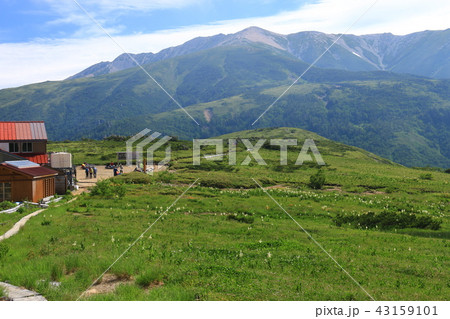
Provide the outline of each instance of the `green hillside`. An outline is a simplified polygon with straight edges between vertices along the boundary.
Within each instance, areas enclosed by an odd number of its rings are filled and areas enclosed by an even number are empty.
[[[201,166],[192,166],[192,143],[184,141],[170,142],[173,150],[169,171],[156,173],[152,176],[136,173],[117,177],[103,182],[73,202],[47,211],[30,220],[20,233],[0,243],[0,280],[38,291],[51,300],[76,300],[116,258],[151,225],[156,222],[126,254],[106,273],[119,281],[114,289],[102,292],[99,285],[94,286],[100,293],[83,295],[81,299],[96,300],[371,300],[445,300],[448,293],[449,258],[447,253],[450,236],[449,211],[450,187],[447,173],[406,168],[360,149],[332,141],[303,130],[292,128],[276,128],[233,133],[222,138],[250,138],[254,144],[256,138],[298,138],[299,146],[288,148],[288,166],[279,164],[279,150],[266,144],[259,153],[268,165],[260,166],[253,161],[248,165],[239,165],[249,153],[240,142],[237,146],[237,166],[229,166],[227,156],[221,161],[202,160]],[[313,161],[300,166],[293,165],[305,138],[313,138],[326,163],[320,170],[325,182],[321,190],[312,188],[311,179],[320,169]],[[89,146],[100,153],[126,146],[121,142],[90,142],[52,143],[51,148],[76,149],[87,158]],[[278,206],[251,178],[265,187],[267,192],[369,293],[364,293]],[[214,154],[212,147],[206,147],[201,154]],[[186,190],[185,194],[164,214],[167,208]],[[61,286],[50,285],[52,281],[60,282]],[[163,157],[161,150],[155,157]],[[187,190],[195,180],[195,186]]]
[[[200,127],[194,124],[155,83],[137,68],[98,77],[57,82],[49,82],[0,91],[0,119],[5,120],[44,120],[51,140],[99,138],[114,134],[131,135],[146,127],[185,139],[215,136],[235,131],[252,128],[251,124],[308,65],[283,52],[263,45],[248,44],[219,47],[150,64],[145,67],[200,123]],[[313,68],[254,127],[290,126],[306,129],[341,142],[364,148],[379,155],[409,166],[450,166],[449,130],[450,114],[450,80],[437,81],[385,72],[353,72]]]

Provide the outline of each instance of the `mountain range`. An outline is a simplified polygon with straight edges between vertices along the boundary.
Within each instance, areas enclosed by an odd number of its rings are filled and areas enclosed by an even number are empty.
[[[336,41],[329,51],[314,65],[318,67],[354,71],[389,71],[399,73],[405,73],[441,79],[450,77],[450,29],[442,31],[424,31],[401,36],[397,36],[390,33],[357,36],[353,35],[328,34],[308,31],[287,35],[278,34],[256,27],[251,27],[237,33],[227,35],[221,34],[210,37],[198,37],[179,46],[166,49],[156,54],[151,53],[133,54],[122,54],[113,61],[98,63],[71,77],[71,79],[108,74],[137,66],[130,56],[140,64],[143,65],[217,47],[241,44],[260,43],[282,51],[304,62],[311,64],[329,47]]]
[[[45,120],[50,140],[101,138],[110,135],[132,135],[146,127],[170,135],[188,139],[212,137],[253,128],[272,127],[295,127],[305,129],[337,141],[362,148],[404,165],[450,167],[450,79],[449,31],[427,31],[399,37],[390,34],[359,36],[345,35],[254,125],[252,124],[310,65],[339,36],[313,32],[303,32],[286,36],[251,27],[235,34],[193,39],[181,46],[167,49],[156,54],[148,53],[133,56],[198,122],[198,126],[125,54],[113,61],[97,64],[64,81],[38,83],[17,88],[0,90],[0,120]]]

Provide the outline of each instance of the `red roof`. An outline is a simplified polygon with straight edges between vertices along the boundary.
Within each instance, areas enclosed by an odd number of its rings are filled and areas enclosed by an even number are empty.
[[[0,122],[0,141],[30,140],[47,140],[47,135],[44,122],[42,121],[24,121],[20,122]]]
[[[46,154],[20,154],[18,155],[32,162],[39,164],[48,164],[48,155]]]
[[[55,176],[58,175],[58,172],[52,169],[45,167],[39,166],[41,167],[20,168],[15,167],[11,165],[5,164],[7,163],[2,163],[1,165],[7,168],[20,173],[30,176],[34,178],[39,177],[51,176]]]

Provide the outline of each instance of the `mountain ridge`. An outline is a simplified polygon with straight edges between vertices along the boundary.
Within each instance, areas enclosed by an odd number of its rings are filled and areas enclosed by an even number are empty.
[[[330,34],[314,31],[306,31],[285,35],[276,33],[257,27],[250,27],[233,34],[220,34],[209,37],[199,37],[188,41],[181,45],[165,49],[157,53],[122,54],[111,62],[100,62],[68,78],[71,79],[97,76],[112,73],[134,67],[135,63],[129,56],[133,57],[139,64],[143,65],[167,59],[216,47],[247,43],[260,43],[277,50],[281,50],[304,62],[311,64],[329,47],[337,40],[334,46],[316,63],[316,67],[347,70],[352,71],[390,71],[400,73],[404,73],[441,79],[450,77],[450,41],[450,29],[438,31],[425,31],[399,36],[388,33],[372,34],[359,36],[348,34]]]

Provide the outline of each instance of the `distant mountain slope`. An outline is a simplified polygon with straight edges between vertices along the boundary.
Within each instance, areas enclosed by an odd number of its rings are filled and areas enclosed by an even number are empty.
[[[419,32],[403,36],[397,36],[390,34],[379,34],[358,36],[352,35],[344,35],[317,63],[317,67],[356,71],[371,71],[380,70],[401,73],[407,73],[441,79],[450,77],[450,29],[442,31],[429,31]],[[189,41],[182,45],[166,49],[156,54],[151,53],[131,54],[141,65],[147,64],[216,47],[240,44],[259,43],[285,52],[307,63],[312,63],[337,39],[339,35],[316,32],[303,32],[287,35],[278,34],[255,27],[251,27],[235,34],[225,35],[221,34],[210,37],[200,37]],[[101,62],[71,77],[71,79],[105,75],[137,66],[126,54],[122,54],[112,62]]]
[[[288,126],[302,128],[343,143],[359,147],[396,162],[410,166],[431,166],[450,167],[450,101],[448,93],[450,89],[450,81],[439,82],[428,80],[410,80],[398,81],[377,79],[361,81],[344,81],[333,83],[304,83],[295,86],[267,113],[261,118],[256,127]],[[127,134],[129,126],[147,127],[184,138],[217,136],[227,132],[233,132],[253,127],[252,122],[285,90],[287,85],[271,89],[264,89],[258,92],[250,92],[219,100],[190,106],[186,109],[200,122],[201,126],[191,125],[182,111],[178,110],[157,114],[134,117],[124,121],[114,122],[102,127],[99,131]]]
[[[133,68],[97,77],[36,84],[12,89],[0,90],[0,118],[6,120],[45,120],[50,139],[54,140],[90,138],[101,138],[111,134],[131,135],[146,127],[183,138],[204,138],[252,128],[251,124],[308,65],[283,50],[273,48],[261,43],[235,43],[156,62],[146,66],[149,72],[200,122],[200,126],[195,125],[141,69]],[[306,129],[340,142],[360,147],[384,157],[406,165],[419,166],[429,165],[450,167],[450,80],[432,80],[386,72],[354,72],[313,68],[258,122],[256,127],[290,126]]]

